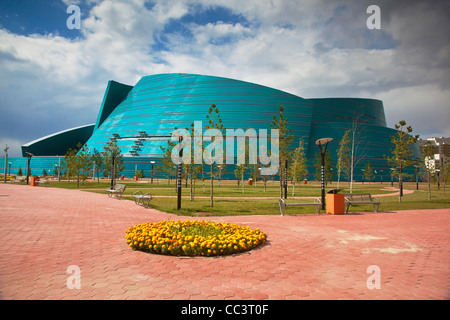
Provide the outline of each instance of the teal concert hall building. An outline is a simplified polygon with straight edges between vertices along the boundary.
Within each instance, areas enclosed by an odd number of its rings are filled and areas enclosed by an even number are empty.
[[[114,137],[124,158],[125,168],[120,174],[130,177],[134,176],[135,170],[144,170],[145,176],[150,177],[153,165],[160,163],[163,155],[161,148],[166,146],[172,131],[176,128],[190,128],[193,121],[203,121],[203,131],[207,122],[206,116],[211,104],[216,104],[225,129],[266,129],[270,132],[273,116],[279,116],[279,106],[285,107],[283,115],[288,118],[288,125],[294,137],[292,148],[298,146],[299,139],[303,139],[308,163],[309,180],[315,177],[314,163],[318,152],[316,141],[321,138],[333,138],[328,147],[333,167],[337,165],[337,149],[344,133],[357,120],[360,135],[358,141],[363,148],[362,156],[356,168],[354,178],[359,182],[362,178],[362,170],[368,161],[377,172],[376,181],[391,179],[389,167],[383,155],[389,155],[392,148],[391,137],[397,131],[387,127],[383,104],[381,100],[356,98],[331,98],[307,99],[276,89],[252,83],[221,77],[203,75],[172,73],[174,74],[159,74],[142,77],[134,87],[113,81],[109,82],[95,123],[71,129],[38,139],[22,146],[23,158],[10,159],[10,173],[15,175],[20,167],[25,174],[27,157],[32,154],[31,164],[32,174],[42,174],[43,170],[52,171],[60,165],[60,159],[69,148],[75,148],[78,143],[85,144],[90,151],[96,149],[100,151]],[[222,178],[234,179],[234,169],[229,168]],[[419,150],[417,145],[414,152],[419,156]],[[160,177],[165,175],[160,172],[154,172]]]

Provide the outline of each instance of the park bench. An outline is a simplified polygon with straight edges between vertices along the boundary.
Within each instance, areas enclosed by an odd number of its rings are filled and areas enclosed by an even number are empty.
[[[35,182],[39,185],[42,184],[43,184],[47,186],[49,185],[50,181],[47,179],[40,179]]]
[[[26,182],[27,178],[26,176],[16,176],[15,181],[22,183]]]
[[[319,214],[320,210],[320,209],[322,206],[321,200],[319,198],[315,198],[314,201],[315,202],[305,203],[287,203],[284,199],[280,198],[279,201],[280,212],[281,216],[283,216],[285,212],[285,208],[288,206],[315,206],[316,208],[316,214]]]
[[[106,193],[107,192],[109,197],[115,196],[120,199],[126,188],[126,185],[122,184],[116,184],[114,188],[112,188],[106,189]]]
[[[134,199],[136,204],[141,204],[147,208],[148,208],[150,201],[152,198],[152,196],[148,193],[143,194],[141,190],[134,192],[132,196]]]
[[[378,212],[379,207],[381,203],[379,199],[375,197],[372,197],[370,193],[352,193],[350,194],[345,194],[346,213],[348,213],[349,208],[351,205],[358,204],[372,204],[374,209],[374,212]]]

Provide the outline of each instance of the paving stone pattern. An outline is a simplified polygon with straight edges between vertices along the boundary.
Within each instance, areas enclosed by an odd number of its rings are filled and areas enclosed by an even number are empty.
[[[165,299],[215,299],[399,299],[450,299],[450,253],[449,248],[450,232],[450,209],[347,214],[343,215],[313,214],[309,215],[208,217],[188,218],[144,208],[131,201],[110,198],[106,195],[81,191],[21,185],[0,184],[0,232],[2,243],[0,250],[0,299]],[[131,250],[125,241],[125,229],[139,223],[167,220],[203,219],[241,224],[260,229],[268,234],[268,241],[265,245],[247,253],[215,258],[195,257],[176,257],[150,254]],[[68,266],[78,266],[80,271],[80,289],[68,286],[68,279],[75,274],[67,271]],[[369,266],[377,266],[379,270],[379,289],[367,287],[376,282],[375,273],[367,273]]]

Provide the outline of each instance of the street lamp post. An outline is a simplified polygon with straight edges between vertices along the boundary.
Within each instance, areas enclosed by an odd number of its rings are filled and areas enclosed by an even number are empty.
[[[316,143],[319,147],[320,152],[321,156],[321,192],[322,206],[322,210],[325,210],[325,156],[327,147],[329,142],[333,140],[333,138],[324,138],[316,140]],[[324,144],[324,148],[322,147]]]
[[[183,149],[182,147],[179,151],[179,155],[180,159],[178,164],[177,181],[177,210],[180,210],[181,208],[181,191],[182,167],[182,162],[181,160],[183,156]],[[182,141],[182,137],[180,134],[179,139],[179,143],[180,145]]]
[[[58,182],[60,182],[61,174],[60,175],[61,171],[61,157],[59,157],[58,164]]]
[[[4,148],[5,155],[5,159],[4,176],[4,183],[8,182],[7,181],[7,172],[8,156],[8,150],[9,148],[7,144],[5,150]]]
[[[30,170],[31,172],[30,164],[32,156],[35,156],[32,153],[28,152],[26,152],[28,158],[27,165],[27,186],[29,183],[29,177],[31,173]]]
[[[153,183],[154,168],[155,161],[150,161],[150,162],[152,166],[152,170],[151,183]]]
[[[287,169],[288,165],[288,160],[285,160],[285,174],[284,187],[285,199],[287,199],[287,175],[288,167]]]
[[[436,169],[435,172],[436,172],[437,180],[437,185],[439,191],[440,189],[440,169]]]
[[[419,183],[418,179],[419,165],[415,165],[416,170],[415,174],[416,172],[416,190],[419,190]]]

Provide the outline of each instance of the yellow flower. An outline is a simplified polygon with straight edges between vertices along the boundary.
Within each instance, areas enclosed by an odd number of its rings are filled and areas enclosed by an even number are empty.
[[[130,227],[125,230],[127,243],[134,250],[139,250],[177,255],[179,254],[190,255],[206,255],[229,254],[251,249],[265,242],[266,238],[266,234],[257,229],[253,230],[247,227],[226,223],[217,223],[205,221],[197,221],[162,221],[154,223],[145,223]],[[201,234],[194,234],[195,230],[201,232]]]

